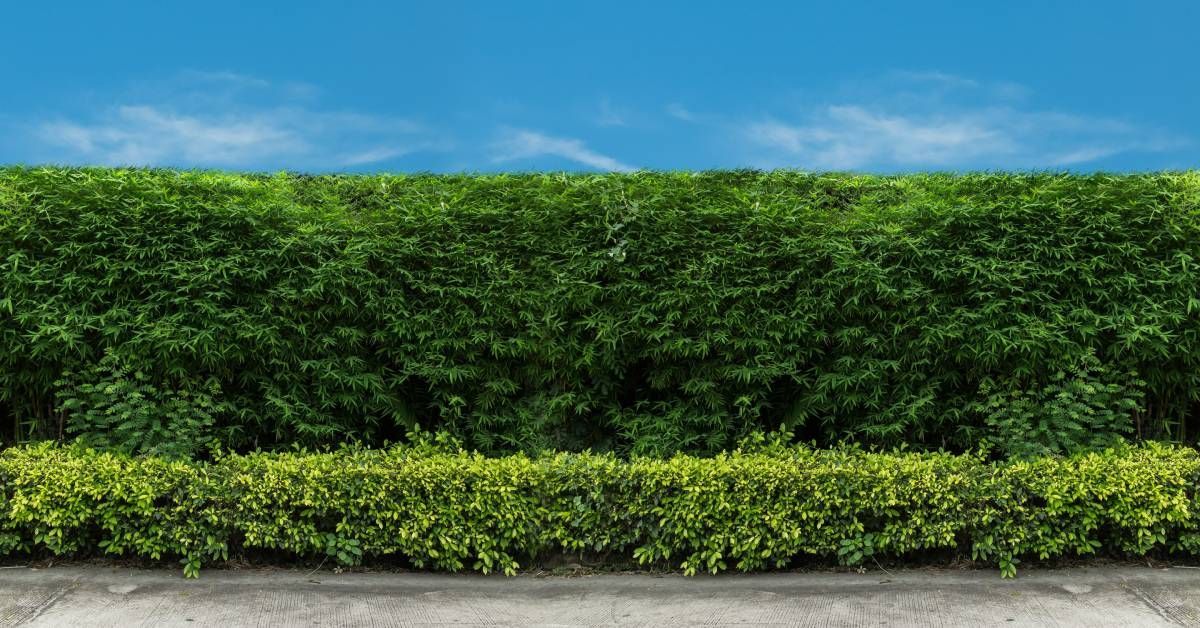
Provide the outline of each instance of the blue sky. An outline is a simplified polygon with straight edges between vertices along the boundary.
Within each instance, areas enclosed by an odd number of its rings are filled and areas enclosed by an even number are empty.
[[[1200,2],[1020,2],[580,2],[111,2],[7,3],[0,24],[0,162],[173,166],[276,171],[478,171],[769,168],[895,172],[918,170],[1032,169],[1129,171],[1200,168]]]

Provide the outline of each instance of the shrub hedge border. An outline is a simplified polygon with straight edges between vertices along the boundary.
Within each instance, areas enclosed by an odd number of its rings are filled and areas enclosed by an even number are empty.
[[[427,443],[384,450],[345,449],[327,453],[260,453],[216,456],[210,463],[129,456],[45,443],[0,452],[0,553],[103,554],[154,559],[181,558],[186,575],[196,576],[202,563],[225,560],[233,553],[269,550],[297,557],[331,557],[343,565],[395,554],[422,568],[512,573],[548,552],[597,552],[632,557],[641,563],[680,567],[686,573],[777,568],[805,555],[856,564],[876,556],[916,558],[929,549],[953,552],[1000,567],[1002,575],[1012,576],[1020,559],[1102,554],[1200,553],[1200,454],[1191,449],[1154,443],[1068,457],[990,462],[978,456],[911,452],[871,453],[851,448],[820,450],[766,444],[709,458],[680,455],[669,459],[620,459],[607,454],[571,453],[490,458]]]

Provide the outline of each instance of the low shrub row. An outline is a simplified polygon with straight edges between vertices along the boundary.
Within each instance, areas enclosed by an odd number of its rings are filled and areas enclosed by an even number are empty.
[[[916,558],[929,551],[955,553],[999,566],[1010,577],[1020,559],[1095,555],[1200,554],[1200,456],[1192,449],[1155,444],[1071,456],[992,462],[976,456],[939,453],[869,453],[858,449],[816,450],[765,443],[717,456],[622,460],[607,454],[578,453],[490,458],[427,444],[384,450],[345,449],[329,453],[261,453],[217,456],[211,463],[129,456],[47,444],[12,448],[0,453],[0,549],[5,553],[93,554],[180,559],[191,577],[206,563],[264,550],[287,556],[331,559],[351,565],[368,558],[399,556],[417,567],[511,573],[549,553],[575,552],[632,558],[643,564],[682,568],[687,573],[780,568],[806,556],[857,564],[880,557]]]
[[[379,447],[415,428],[450,431],[486,454],[586,449],[638,454],[715,453],[755,430],[792,429],[805,440],[971,450],[983,439],[1017,452],[1070,450],[1127,435],[1191,442],[1200,411],[1200,172],[1133,175],[1007,174],[868,176],[782,172],[637,173],[628,175],[364,176],[263,175],[128,169],[1,168],[0,190],[0,426],[19,441],[72,435],[147,453],[187,453],[214,439],[239,450],[360,441]],[[1045,436],[1034,442],[1006,442],[1027,432]]]

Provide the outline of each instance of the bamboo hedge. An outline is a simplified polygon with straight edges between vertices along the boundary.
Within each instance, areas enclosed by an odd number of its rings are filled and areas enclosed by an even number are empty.
[[[134,392],[172,409],[202,397],[211,436],[233,448],[399,441],[413,428],[445,430],[487,453],[589,448],[635,454],[712,453],[755,430],[790,429],[806,440],[969,450],[982,439],[981,389],[1039,387],[1086,354],[1118,373],[1135,373],[1146,395],[1131,419],[1139,437],[1190,441],[1195,433],[1200,377],[1200,173],[1105,175],[983,173],[882,176],[735,171],[701,173],[313,176],[126,169],[0,168],[0,411],[10,441],[66,436],[94,367],[109,358]]]

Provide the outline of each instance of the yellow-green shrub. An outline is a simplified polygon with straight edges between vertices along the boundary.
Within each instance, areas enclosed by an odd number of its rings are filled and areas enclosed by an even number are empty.
[[[263,453],[219,456],[209,463],[138,457],[44,444],[0,452],[0,552],[102,553],[153,558],[178,557],[192,576],[203,562],[226,559],[230,553],[267,550],[304,558],[331,557],[342,565],[394,554],[424,568],[511,573],[549,553],[585,551],[681,568],[686,572],[780,568],[803,556],[856,564],[877,556],[919,558],[929,550],[969,554],[1012,575],[1019,559],[1098,554],[1200,553],[1199,455],[1192,449],[1153,444],[1068,456],[993,463],[979,456],[936,453],[871,453],[856,449],[817,450],[774,446],[705,458],[680,455],[670,459],[625,459],[589,453],[491,458],[429,445],[378,450],[347,449],[329,453]]]

